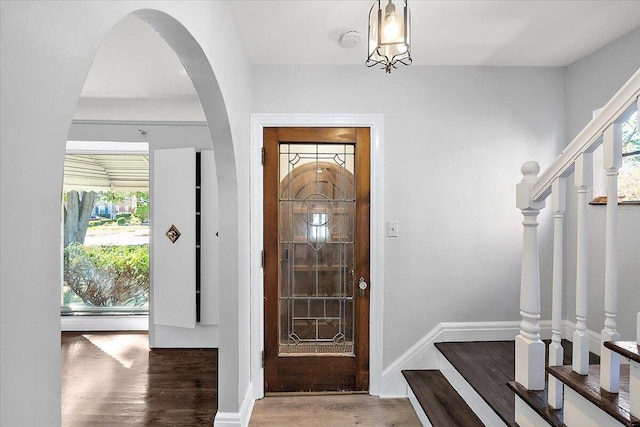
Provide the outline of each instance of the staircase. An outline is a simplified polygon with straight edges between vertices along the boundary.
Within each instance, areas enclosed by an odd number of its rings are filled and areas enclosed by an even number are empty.
[[[640,417],[640,389],[638,375],[638,364],[631,355],[637,352],[637,341],[624,348],[636,351],[623,351],[621,346],[610,343],[622,340],[617,328],[618,290],[618,171],[622,163],[622,123],[640,108],[640,70],[638,70],[553,162],[550,167],[538,176],[540,169],[536,162],[526,162],[522,167],[523,179],[516,187],[516,204],[524,216],[520,309],[522,319],[515,346],[515,383],[510,384],[516,393],[515,415],[517,423],[522,426],[557,425],[536,411],[527,396],[547,392],[546,412],[557,412],[564,409],[561,422],[569,427],[636,426]],[[589,363],[589,334],[587,328],[589,265],[588,239],[592,233],[588,225],[588,209],[593,170],[593,151],[601,145],[603,149],[603,167],[606,171],[607,195],[604,259],[598,260],[604,267],[604,323],[600,338],[600,365],[595,367]],[[563,230],[567,190],[565,178],[573,172],[577,191],[575,304],[576,326],[572,338],[572,366],[563,365],[564,348],[561,344],[562,318],[564,235]],[[537,233],[537,217],[550,195],[554,221],[552,288],[552,341],[547,354],[540,338],[540,288]],[[630,375],[621,363],[621,357],[630,361]],[[550,365],[545,371],[545,356]],[[636,329],[640,335],[640,323]]]
[[[622,139],[621,124],[640,108],[640,69],[631,78],[541,175],[537,162],[526,162],[522,167],[523,178],[516,188],[516,205],[524,217],[520,307],[520,332],[512,343],[438,343],[442,375],[435,371],[402,371],[409,385],[410,399],[425,426],[464,426],[483,425],[494,426],[640,427],[640,312],[637,318],[636,341],[624,341],[617,330],[618,288],[618,170],[622,162]],[[590,336],[587,325],[589,256],[587,242],[590,232],[587,221],[590,189],[593,171],[592,154],[601,144],[603,148],[607,185],[607,198],[605,236],[604,275],[604,323],[600,338],[600,361],[595,360],[589,349]],[[575,331],[570,338],[571,343],[562,340],[564,280],[564,222],[567,191],[566,178],[573,172],[577,191],[577,227],[575,297]],[[540,267],[538,256],[537,218],[549,197],[553,212],[552,339],[546,346],[540,336]],[[466,358],[461,344],[475,344]],[[466,414],[461,422],[456,410]]]

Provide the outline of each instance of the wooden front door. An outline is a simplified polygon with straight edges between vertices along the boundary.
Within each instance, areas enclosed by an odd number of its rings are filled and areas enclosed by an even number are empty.
[[[369,289],[370,133],[368,128],[264,128],[264,235],[265,373],[265,392],[334,391],[367,391],[369,383]]]

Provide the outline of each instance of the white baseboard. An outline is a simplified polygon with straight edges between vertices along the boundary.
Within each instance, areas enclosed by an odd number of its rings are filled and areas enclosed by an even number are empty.
[[[438,369],[438,354],[433,344],[442,332],[441,324],[438,324],[421,339],[387,367],[383,370],[380,391],[380,397],[388,398],[393,397],[407,397],[407,391],[406,382],[400,371],[408,369]]]
[[[589,337],[589,351],[597,355],[600,355],[601,349],[601,337],[600,333],[591,330],[587,330],[587,334]],[[564,319],[563,323],[562,338],[573,342],[573,334],[576,329],[576,324],[573,322]]]
[[[61,316],[61,331],[76,331],[80,332],[97,331],[148,331],[149,327],[149,317],[146,315],[138,315],[132,316],[128,315],[92,316]]]
[[[495,322],[469,322],[441,323],[437,325],[415,344],[387,367],[383,371],[380,397],[407,397],[406,383],[400,371],[410,369],[440,369],[439,353],[433,344],[437,342],[450,341],[457,342],[480,341],[492,341],[513,340],[520,330],[520,321],[497,321]],[[540,321],[541,337],[545,340],[551,336],[551,321]]]
[[[217,412],[214,421],[214,427],[247,427],[251,416],[255,401],[254,397],[253,384],[250,383],[245,393],[239,412]]]

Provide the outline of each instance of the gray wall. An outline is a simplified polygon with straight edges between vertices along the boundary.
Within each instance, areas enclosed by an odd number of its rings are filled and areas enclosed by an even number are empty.
[[[601,108],[640,67],[640,27],[567,68],[567,144],[588,123],[594,110]],[[619,208],[619,288],[618,329],[624,339],[634,339],[636,332],[636,316],[640,309],[640,206],[627,206]],[[606,206],[588,206],[589,268],[588,329],[599,333],[604,325],[604,254]],[[568,201],[567,209],[565,257],[566,261],[565,268],[566,286],[565,293],[566,319],[575,323],[576,230],[576,194],[573,177],[568,177],[567,182]]]
[[[384,238],[384,363],[386,367],[440,322],[519,320],[519,291],[522,236],[521,214],[515,207],[515,184],[521,180],[520,165],[532,158],[548,165],[565,135],[565,68],[424,67],[416,66],[395,70],[389,75],[380,70],[356,66],[253,66],[253,113],[384,113],[384,220],[399,220],[399,238]],[[548,249],[550,242],[550,227],[541,225],[541,246]],[[549,250],[545,250],[540,260],[550,270]],[[545,295],[543,318],[549,318],[549,297]],[[543,280],[547,280],[550,273],[543,273]]]

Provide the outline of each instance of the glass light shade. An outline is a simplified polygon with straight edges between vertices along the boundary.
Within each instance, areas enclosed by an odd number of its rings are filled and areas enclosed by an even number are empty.
[[[366,63],[368,67],[379,65],[388,73],[399,64],[410,65],[412,61],[410,54],[410,11],[407,5],[407,0],[397,0],[399,8],[390,0],[377,0],[371,7],[369,15],[368,48],[368,57]]]

